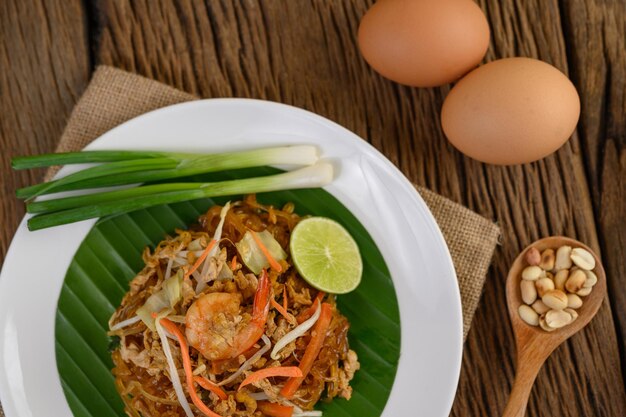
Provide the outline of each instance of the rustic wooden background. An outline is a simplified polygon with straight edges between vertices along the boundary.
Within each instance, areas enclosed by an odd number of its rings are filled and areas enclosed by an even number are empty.
[[[70,111],[86,86],[95,65],[108,64],[150,77],[203,97],[253,97],[283,102],[314,111],[347,127],[377,147],[413,181],[426,186],[498,222],[503,231],[502,245],[496,251],[482,300],[466,344],[458,392],[452,416],[499,416],[504,407],[514,375],[514,345],[504,300],[504,281],[508,266],[521,248],[539,237],[558,234],[579,238],[601,253],[609,276],[609,295],[600,312],[590,325],[554,353],[539,376],[529,404],[528,416],[625,416],[626,334],[626,118],[626,0],[479,0],[493,30],[487,60],[518,55],[536,57],[553,64],[571,77],[581,96],[582,116],[574,137],[558,153],[536,163],[514,167],[492,167],[472,161],[454,150],[441,134],[438,116],[442,101],[450,88],[416,89],[401,87],[376,75],[360,57],[355,41],[358,22],[373,0],[252,0],[228,1],[0,0],[0,142],[1,150],[0,263],[24,210],[12,194],[16,188],[40,180],[43,173],[11,172],[9,162],[12,155],[53,151]]]

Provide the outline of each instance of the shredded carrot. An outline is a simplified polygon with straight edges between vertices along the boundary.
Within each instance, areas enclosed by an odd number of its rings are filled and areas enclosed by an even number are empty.
[[[288,301],[286,287],[284,284],[283,289],[283,307],[286,312],[288,309]]]
[[[295,366],[291,366],[287,367],[279,367],[265,368],[255,372],[247,376],[239,386],[238,390],[249,384],[259,381],[265,378],[272,377],[299,377],[303,376],[302,371],[299,367]]]
[[[238,256],[234,255],[231,261],[231,270],[234,271],[236,269],[237,265],[237,257]]]
[[[199,268],[202,263],[206,258],[213,247],[216,243],[214,239],[210,241],[208,245],[202,253],[198,258],[191,268],[185,275],[185,277],[189,277],[195,271]]]
[[[291,314],[273,298],[270,301],[271,305],[283,316],[292,324],[297,324],[295,317]]]
[[[288,399],[292,398],[295,393],[302,383],[310,371],[314,362],[322,349],[331,320],[332,316],[332,309],[329,303],[323,303],[321,307],[321,314],[312,331],[312,337],[299,364],[299,368],[303,376],[297,377],[293,377],[288,380],[283,387],[280,392],[282,396]]]
[[[222,400],[226,400],[228,397],[226,393],[218,386],[214,383],[207,379],[201,376],[194,376],[194,381],[203,388],[212,392],[218,396]]]
[[[267,401],[258,401],[257,404],[258,409],[265,415],[272,417],[292,417],[294,409],[294,406],[287,406],[274,403]]]
[[[272,256],[267,248],[262,242],[258,236],[253,230],[249,230],[253,238],[268,261],[271,267],[278,272],[282,272],[282,267]]]
[[[163,327],[177,338],[180,345],[182,360],[186,378],[186,382],[188,387],[188,391],[194,405],[204,414],[208,417],[223,417],[208,408],[199,397],[195,389],[190,357],[187,342],[179,328],[172,322],[166,318],[161,318],[160,323]],[[204,252],[208,254],[208,250]]]
[[[312,305],[298,315],[297,320],[298,323],[301,323],[305,321],[312,316],[315,312],[317,308],[318,303],[323,299],[326,294],[324,292],[320,291],[317,295]]]

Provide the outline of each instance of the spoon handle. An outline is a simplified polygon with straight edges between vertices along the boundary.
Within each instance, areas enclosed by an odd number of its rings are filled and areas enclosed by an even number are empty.
[[[518,357],[516,374],[511,393],[502,417],[524,417],[530,393],[534,382],[541,367],[545,361],[545,357],[539,357],[526,354],[523,352]]]

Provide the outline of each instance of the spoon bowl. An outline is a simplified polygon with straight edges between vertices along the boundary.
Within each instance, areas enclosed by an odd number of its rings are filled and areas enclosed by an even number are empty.
[[[502,417],[524,417],[529,395],[535,379],[541,367],[550,354],[562,343],[588,324],[598,311],[606,295],[606,276],[599,257],[586,245],[574,239],[559,236],[545,238],[534,242],[523,250],[514,262],[509,271],[506,284],[506,296],[509,313],[516,340],[517,356],[517,366],[516,375],[510,397]],[[523,303],[521,296],[520,285],[522,271],[527,265],[525,258],[526,254],[531,248],[535,248],[541,252],[549,248],[556,249],[565,245],[575,248],[583,248],[593,255],[596,265],[593,271],[599,279],[589,295],[582,298],[584,304],[577,310],[578,318],[564,327],[548,332],[537,326],[532,326],[523,321],[519,316],[518,309]]]

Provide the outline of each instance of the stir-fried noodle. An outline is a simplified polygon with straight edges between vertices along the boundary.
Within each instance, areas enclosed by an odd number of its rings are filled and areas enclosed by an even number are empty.
[[[165,239],[152,250],[146,249],[143,256],[145,267],[131,282],[129,291],[110,320],[110,336],[119,338],[119,344],[112,353],[115,382],[129,416],[157,417],[194,416],[296,416],[312,409],[321,398],[350,397],[352,390],[349,384],[359,366],[356,355],[349,347],[347,335],[349,322],[337,309],[334,297],[320,292],[307,284],[290,263],[288,253],[290,234],[300,219],[291,203],[279,209],[257,203],[255,196],[248,196],[245,200],[232,203],[229,207],[213,206],[188,230],[176,230],[176,236]],[[268,263],[259,273],[252,273],[247,260],[251,257]],[[239,387],[246,377],[254,382]],[[268,239],[281,245],[273,250]],[[252,239],[243,239],[252,230]],[[222,228],[216,232],[221,220]]]

